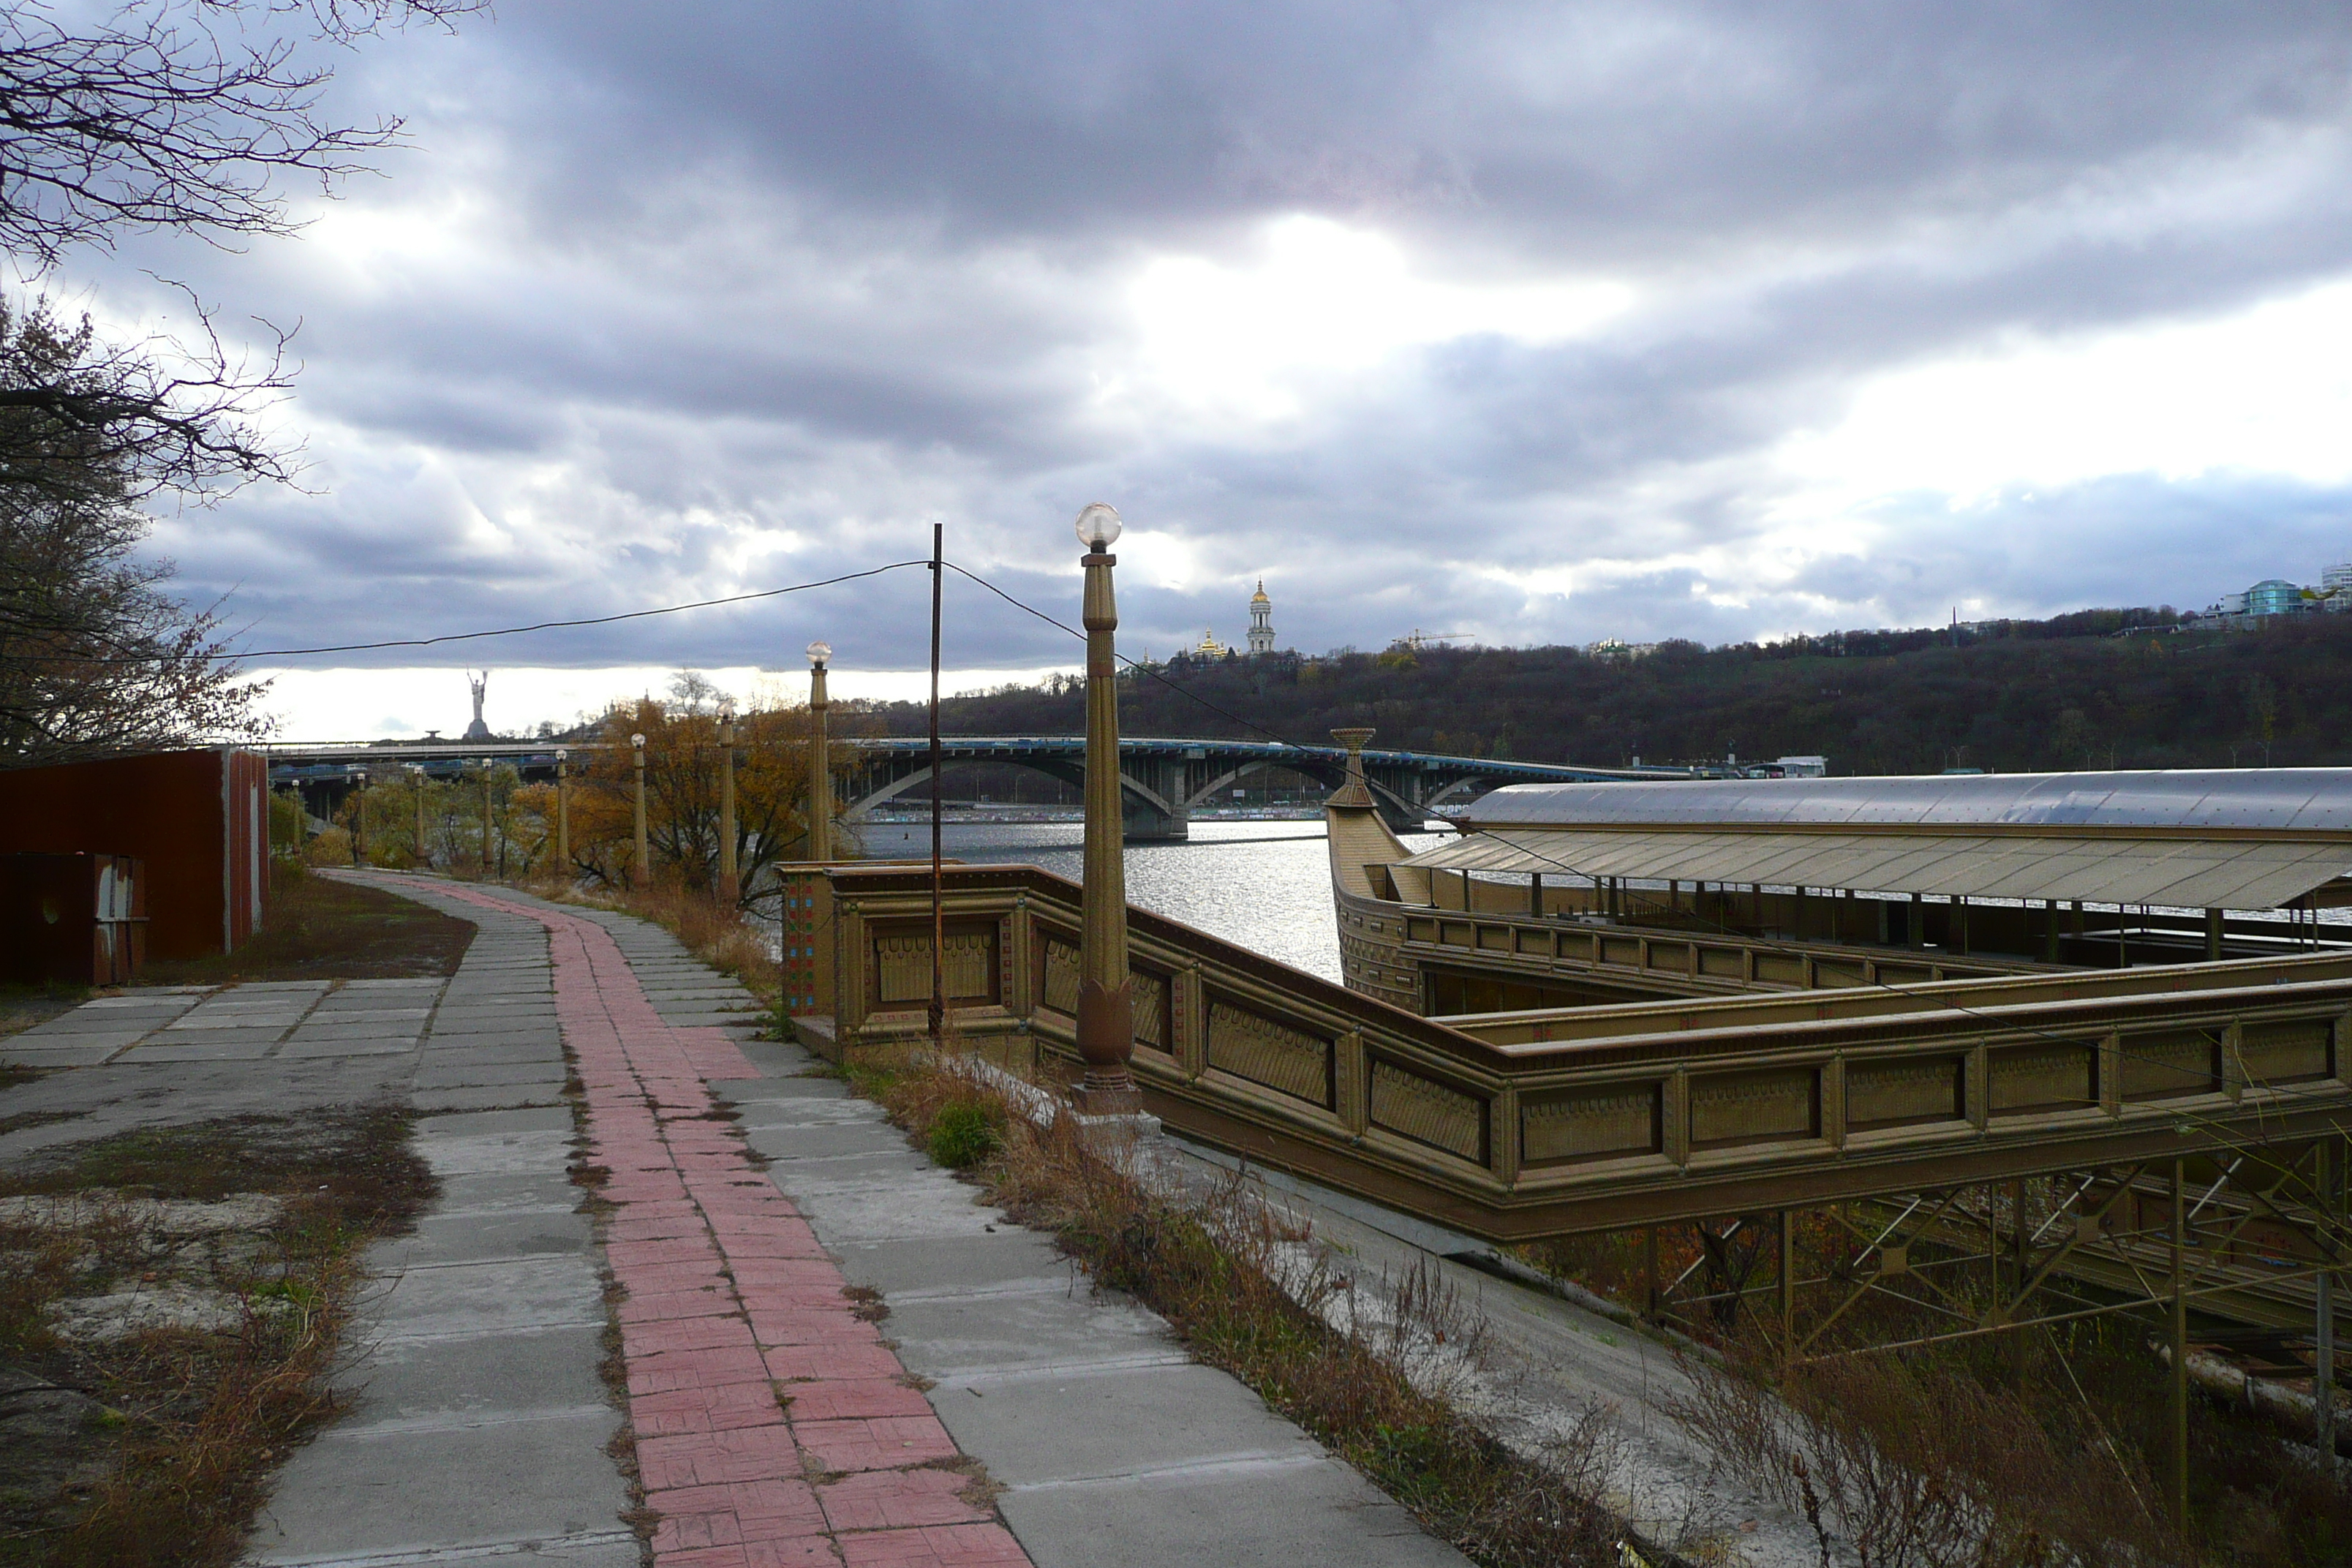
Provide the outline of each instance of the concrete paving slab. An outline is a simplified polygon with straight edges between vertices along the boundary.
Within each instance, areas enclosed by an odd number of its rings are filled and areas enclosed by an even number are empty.
[[[85,1035],[129,1032],[139,1036],[163,1026],[181,1016],[179,1011],[151,1012],[146,1010],[121,1009],[100,1010],[87,1004],[20,1032],[11,1041],[65,1040]]]
[[[470,1339],[392,1342],[377,1349],[361,1370],[362,1383],[350,1420],[355,1426],[373,1426],[536,1411],[576,1414],[608,1401],[596,1370],[601,1354],[601,1328],[574,1326],[511,1332]]]
[[[515,1109],[562,1105],[561,1091],[520,1086],[492,1086],[421,1091],[413,1095],[411,1104],[421,1113]]]
[[[468,1137],[503,1135],[520,1132],[560,1132],[569,1135],[572,1131],[572,1121],[569,1110],[533,1110],[445,1114],[427,1119],[420,1134],[420,1143]]]
[[[76,1037],[72,1044],[63,1043],[64,1036],[29,1042],[20,1037],[0,1042],[0,1058],[35,1067],[73,1067],[100,1065],[124,1048],[146,1037],[142,1032],[122,1032]]]
[[[200,1025],[183,1018],[154,1032],[155,1043],[186,1046],[253,1043],[274,1044],[291,1028],[294,1021],[227,1024],[216,1018]]]
[[[1176,1353],[1179,1349],[1161,1319],[1133,1305],[1093,1298],[1090,1286],[1064,1273],[975,1288],[953,1297],[921,1300],[904,1295],[889,1299],[888,1331],[909,1367],[940,1378],[959,1369],[1121,1359],[1145,1353]]]
[[[587,1216],[556,1205],[518,1206],[514,1208],[436,1215],[420,1225],[415,1234],[387,1244],[381,1264],[385,1272],[529,1256],[590,1255],[594,1244]]]
[[[1139,1365],[1130,1361],[1096,1366],[944,1369],[931,1403],[961,1447],[985,1458],[993,1479],[1009,1486],[1139,1472],[1231,1455],[1320,1455],[1323,1450],[1297,1427],[1269,1412],[1258,1397],[1225,1373],[1188,1363]]]
[[[134,1046],[119,1058],[125,1064],[187,1063],[244,1061],[258,1061],[268,1056],[274,1046],[274,1039],[236,1044],[182,1044]]]
[[[248,1559],[258,1564],[287,1564],[362,1555],[396,1561],[399,1552],[452,1557],[457,1548],[522,1545],[563,1537],[609,1542],[617,1533],[613,1521],[628,1504],[621,1479],[601,1449],[619,1422],[618,1412],[608,1410],[436,1430],[404,1428],[385,1432],[341,1426],[329,1429],[289,1462]]]
[[[566,1076],[561,1066],[530,1063],[449,1065],[435,1061],[420,1068],[413,1082],[420,1089],[444,1089],[491,1085],[534,1085],[560,1090]]]
[[[1058,1269],[1066,1279],[1076,1278],[1080,1291],[1087,1287],[1048,1237],[1008,1225],[1000,1225],[995,1232],[969,1237],[862,1242],[828,1241],[850,1283],[878,1290],[888,1302],[903,1292],[934,1289],[966,1289],[1033,1280]]]
[[[896,1153],[910,1151],[903,1132],[876,1119],[845,1117],[831,1124],[801,1121],[781,1125],[755,1125],[748,1113],[743,1121],[749,1143],[758,1152],[778,1161],[800,1162],[849,1155]]]
[[[544,1045],[521,1043],[477,1047],[469,1040],[463,1044],[430,1041],[428,1037],[426,1066],[443,1068],[529,1065],[562,1065],[561,1047],[554,1041]]]
[[[365,1333],[387,1342],[504,1334],[525,1329],[601,1325],[605,1321],[598,1279],[579,1257],[546,1254],[527,1257],[414,1268],[366,1292],[355,1315],[366,1324]]]
[[[416,1048],[415,1039],[364,1037],[347,1041],[294,1039],[278,1049],[277,1056],[286,1059],[301,1059],[373,1056],[394,1056],[409,1054]]]
[[[563,1173],[570,1157],[572,1132],[566,1130],[509,1131],[453,1135],[438,1131],[418,1144],[418,1152],[432,1166],[436,1174],[443,1177],[493,1173],[519,1173],[543,1175]]]
[[[1344,1467],[1314,1455],[1297,1461],[1239,1455],[1225,1461],[1049,1487],[1013,1489],[999,1504],[1039,1568],[1088,1568],[1099,1563],[1215,1563],[1220,1568],[1362,1568],[1368,1562],[1430,1568],[1462,1568],[1463,1557],[1423,1531],[1410,1513]]]

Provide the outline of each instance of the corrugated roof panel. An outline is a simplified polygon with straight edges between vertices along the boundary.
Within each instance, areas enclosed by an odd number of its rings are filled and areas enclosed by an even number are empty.
[[[2143,838],[1898,833],[1698,833],[1670,828],[1656,832],[1504,827],[1465,835],[1401,863],[1423,868],[1822,888],[1887,893],[2241,909],[2274,908],[2352,870],[2352,844],[2297,840]]]
[[[1494,791],[1469,807],[1465,820],[1480,826],[1509,823],[1547,826],[1685,824],[1851,826],[2008,826],[2298,830],[2352,834],[2352,769],[2203,770],[1827,779],[1685,781],[1516,784]]]

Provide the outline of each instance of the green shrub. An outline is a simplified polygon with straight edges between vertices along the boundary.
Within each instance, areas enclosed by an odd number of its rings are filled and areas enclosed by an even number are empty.
[[[936,1163],[950,1169],[965,1170],[979,1164],[1001,1145],[1001,1131],[989,1109],[968,1101],[953,1101],[942,1108],[933,1121],[928,1138],[928,1152]]]

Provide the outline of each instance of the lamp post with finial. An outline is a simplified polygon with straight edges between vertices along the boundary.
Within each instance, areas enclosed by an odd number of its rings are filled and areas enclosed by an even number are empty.
[[[824,862],[832,859],[832,817],[834,802],[830,779],[827,727],[827,671],[832,650],[828,643],[817,639],[807,645],[806,652],[811,667],[809,708],[811,715],[808,791],[809,796],[807,841],[804,858],[812,862]]]
[[[634,824],[635,829],[632,881],[640,888],[648,887],[650,880],[647,842],[645,761],[646,736],[642,733],[633,733],[630,738],[634,757]]]
[[[720,704],[719,732],[721,749],[719,897],[722,906],[731,906],[739,901],[740,890],[737,850],[735,785],[735,741],[733,703],[730,698]]]
[[[1076,520],[1076,537],[1088,548],[1080,563],[1084,572],[1083,624],[1087,637],[1087,734],[1082,903],[1081,982],[1077,1002],[1076,1041],[1085,1068],[1077,1100],[1081,1110],[1095,1114],[1126,1114],[1140,1110],[1140,1097],[1130,1068],[1133,1047],[1132,1005],[1124,893],[1122,800],[1118,749],[1115,634],[1118,624],[1112,574],[1117,559],[1108,552],[1123,530],[1118,511],[1105,503],[1087,506]]]
[[[405,764],[414,790],[415,841],[415,860],[418,867],[430,866],[425,826],[426,775],[425,767],[418,763]]]

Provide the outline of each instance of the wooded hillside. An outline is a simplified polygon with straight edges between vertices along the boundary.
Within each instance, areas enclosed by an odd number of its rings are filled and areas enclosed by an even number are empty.
[[[1567,647],[1403,651],[1161,664],[1122,679],[1121,724],[1128,734],[1265,738],[1254,725],[1290,740],[1322,743],[1335,726],[1374,725],[1381,745],[1605,765],[1790,754],[1823,753],[1833,774],[1923,773],[1958,765],[2004,770],[2352,764],[2352,617],[2316,616],[2238,635],[2149,630],[2116,637],[2113,626],[2155,618],[2156,612],[2089,612],[2052,622],[2011,624],[1953,644],[1949,631],[1849,633],[1766,647],[1668,643],[1643,658],[1602,657]],[[942,723],[954,733],[1077,733],[1084,728],[1081,689],[1060,681],[945,702]],[[920,733],[921,706],[898,703],[872,710],[892,733]]]

